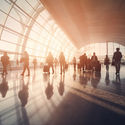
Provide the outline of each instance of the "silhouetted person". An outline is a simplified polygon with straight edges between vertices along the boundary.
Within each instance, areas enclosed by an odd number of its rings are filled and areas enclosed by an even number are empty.
[[[62,72],[65,72],[65,58],[63,52],[61,52],[59,56],[60,69],[60,73],[62,74]]]
[[[52,69],[52,73],[54,73],[54,69],[53,64],[54,59],[51,53],[50,51],[46,59],[46,63],[48,64],[49,68],[49,74],[50,72],[50,66]]]
[[[86,53],[84,53],[82,60],[83,58],[83,72],[86,68],[86,66],[87,58]]]
[[[76,71],[76,58],[74,56],[73,61],[74,71]]]
[[[2,81],[0,85],[0,92],[3,98],[6,96],[9,86],[8,88],[8,82],[6,80],[6,76],[3,76],[2,79]]]
[[[48,100],[52,97],[53,93],[53,84],[49,84],[51,83],[49,81],[47,87],[45,90],[46,95]]]
[[[1,58],[1,60],[3,67],[3,74],[2,72],[3,76],[5,74],[7,74],[7,66],[10,64],[9,57],[7,54],[7,52],[4,52],[4,54]]]
[[[22,88],[21,89],[18,93],[18,96],[20,100],[23,107],[27,104],[28,100],[29,92],[28,94],[28,90],[29,80],[26,85],[24,82],[24,80],[23,78],[21,85],[22,83]]]
[[[62,76],[61,74],[60,79],[60,81],[58,89],[58,91],[61,97],[62,95],[63,97],[64,89],[64,80],[65,76],[64,75]]]
[[[33,59],[34,71],[36,70],[37,63],[37,59],[35,58]]]
[[[91,61],[93,70],[96,70],[94,68],[96,67],[98,59],[94,51],[92,58],[91,56]]]
[[[81,63],[77,66],[80,68],[80,72],[82,67],[83,67],[83,63],[82,56],[80,56],[79,59],[80,60],[79,63]]]
[[[106,65],[106,69],[108,72],[109,68],[110,61],[107,54],[104,61],[104,65]]]
[[[87,57],[85,52],[81,57],[80,55],[80,68],[81,66],[80,70],[80,72],[82,67],[83,71],[83,73],[86,67]]]
[[[116,47],[116,51],[113,56],[113,60],[115,64],[116,70],[116,75],[119,75],[120,70],[120,66],[122,55],[122,54],[119,50],[121,49],[117,48]]]
[[[25,50],[23,57],[22,59],[21,57],[21,61],[19,61],[24,63],[23,71],[21,75],[24,75],[26,68],[28,72],[28,75],[26,76],[30,76],[29,61],[29,56],[27,52]]]
[[[89,58],[87,58],[86,67],[87,70],[91,70],[92,68],[91,59]]]

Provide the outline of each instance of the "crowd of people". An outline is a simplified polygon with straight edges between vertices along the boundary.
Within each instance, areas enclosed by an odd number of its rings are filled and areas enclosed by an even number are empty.
[[[89,81],[91,81],[91,85],[95,88],[97,88],[97,86],[100,80],[101,76],[100,71],[101,71],[101,64],[97,56],[96,55],[94,52],[91,58],[87,57],[86,53],[85,53],[79,57],[79,63],[76,58],[75,56],[72,61],[72,62],[74,70],[74,74],[73,77],[75,81],[77,67],[80,72],[81,75],[81,71],[86,72],[86,70],[90,70],[93,72],[98,72],[100,73],[91,73],[93,75],[87,75],[89,74],[86,74],[91,72],[83,73],[85,74],[79,76],[80,82],[85,88]],[[54,58],[51,52],[49,52],[47,57],[43,66],[43,71],[49,73],[50,75],[50,68],[52,68],[52,74],[55,72],[57,66],[59,65],[60,67],[60,74],[65,74],[65,73],[67,66],[67,65],[64,54],[62,51],[59,55],[59,58]],[[108,86],[109,82],[109,66],[110,64],[115,66],[116,70],[116,76],[119,76],[120,70],[120,66],[122,55],[119,48],[116,48],[116,52],[114,52],[111,62],[107,54],[104,60],[104,64],[106,67],[106,76],[105,81]],[[3,66],[3,70],[2,75],[4,76],[0,85],[0,93],[1,93],[3,98],[5,97],[9,88],[7,80],[6,81],[7,68],[10,64],[10,60],[8,55],[7,52],[4,52],[3,56],[1,57],[1,61]],[[23,107],[27,104],[29,95],[28,90],[29,81],[29,77],[28,78],[28,80],[26,84],[24,84],[24,79],[21,80],[22,85],[21,88],[18,93],[18,96],[20,100]],[[28,74],[26,76],[30,76],[29,58],[29,54],[25,51],[22,56],[19,62],[17,63],[23,63],[23,70],[21,74],[23,77],[25,72],[27,69]],[[54,75],[52,75],[52,81],[51,82],[50,78],[45,79],[49,82],[46,85],[45,91],[46,97],[47,99],[51,99],[51,96],[52,98],[54,92],[53,89],[53,81]],[[59,84],[57,88],[60,95],[61,96],[63,95],[65,90],[64,83],[65,75],[60,75],[60,79]],[[36,70],[37,66],[37,60],[35,57],[32,61],[34,71]],[[47,74],[47,76],[51,76]],[[45,74],[46,76],[46,73],[44,73]]]
[[[81,57],[80,55],[79,60],[80,60],[78,64],[78,70],[79,68],[81,72],[82,69],[84,73],[87,69],[88,70],[100,72],[101,70],[101,64],[96,55],[94,51],[92,58],[91,56],[91,58],[88,58],[85,52]],[[76,61],[75,56],[73,60],[74,67],[74,71],[76,71]]]
[[[85,53],[79,57],[79,63],[77,63],[76,58],[75,56],[72,61],[72,62],[74,66],[74,71],[76,71],[76,68],[78,64],[78,69],[83,70],[84,73],[87,70],[95,71],[97,72],[101,72],[101,64],[97,57],[95,52],[94,52],[91,58],[88,58],[86,54],[87,53]],[[50,68],[52,68],[52,72],[53,74],[58,64],[60,67],[60,74],[65,73],[66,68],[67,70],[68,64],[66,62],[65,57],[63,52],[60,52],[59,58],[54,58],[51,52],[49,52],[47,58],[46,56],[46,61],[43,67],[43,71],[46,72],[50,73]],[[112,65],[114,65],[116,69],[116,75],[119,75],[120,71],[120,66],[122,55],[119,48],[116,48],[116,52],[114,52],[112,60]],[[18,63],[23,63],[23,70],[21,74],[23,77],[25,72],[27,69],[28,73],[27,76],[30,76],[29,59],[29,55],[25,50],[22,56],[22,57]],[[2,75],[6,75],[7,73],[7,68],[9,64],[10,66],[10,60],[8,55],[7,52],[4,52],[3,56],[1,57],[1,61],[3,66],[3,70]],[[108,56],[107,54],[104,60],[104,64],[106,67],[107,72],[109,70],[110,60]],[[35,57],[32,62],[34,66],[34,71],[36,70],[37,64],[37,60]]]

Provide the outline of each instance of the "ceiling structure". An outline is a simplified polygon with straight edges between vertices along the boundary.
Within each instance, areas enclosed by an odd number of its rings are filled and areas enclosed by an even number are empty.
[[[70,38],[73,42],[76,47],[79,48],[83,47],[83,46],[91,43],[104,42],[108,41],[109,42],[116,42],[125,45],[125,0],[41,0],[41,1],[49,12],[51,14],[58,24]]]

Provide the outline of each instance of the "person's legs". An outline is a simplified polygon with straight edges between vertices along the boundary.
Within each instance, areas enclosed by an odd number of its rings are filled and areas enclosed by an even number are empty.
[[[60,72],[62,75],[62,64],[60,64]]]
[[[119,62],[117,67],[118,69],[117,68],[119,74],[120,70],[120,62]]]
[[[3,76],[4,74],[5,72],[6,74],[6,67],[7,66],[3,65]]]
[[[74,71],[76,71],[76,64],[74,62]]]
[[[83,72],[85,69],[85,65],[83,63]]]
[[[106,68],[107,72],[109,69],[109,65],[107,63]]]
[[[5,74],[7,74],[7,66],[5,66]]]
[[[24,75],[26,69],[26,65],[24,65],[22,74],[20,75]]]
[[[65,64],[63,64],[63,71],[65,74]]]
[[[28,77],[30,74],[30,72],[29,65],[26,66],[28,73]]]
[[[117,75],[119,72],[119,66],[117,61],[115,64],[116,72]]]

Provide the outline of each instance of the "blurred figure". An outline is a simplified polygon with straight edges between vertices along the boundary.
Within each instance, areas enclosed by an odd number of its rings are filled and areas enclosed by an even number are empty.
[[[100,73],[101,71],[101,65],[100,61],[97,60],[95,67],[94,67],[96,72]]]
[[[84,72],[86,68],[87,58],[86,53],[84,53],[83,58],[83,72]]]
[[[34,71],[36,70],[37,63],[37,59],[35,58],[33,59]]]
[[[74,57],[73,59],[74,71],[76,71],[76,58]]]
[[[65,58],[63,52],[61,52],[59,56],[60,69],[60,74],[62,74],[62,70],[65,74]]]
[[[0,92],[3,98],[6,96],[9,86],[8,88],[8,82],[6,80],[6,76],[3,76],[2,79],[2,81],[0,85]]]
[[[116,47],[116,51],[113,55],[113,60],[115,64],[116,71],[116,75],[119,75],[120,70],[120,66],[122,55],[122,54],[119,50],[121,49],[117,48]]]
[[[91,56],[92,69],[95,70],[95,69],[98,59],[94,51],[92,58]]]
[[[20,62],[23,62],[24,64],[23,71],[21,75],[23,76],[24,75],[26,68],[28,72],[28,75],[26,76],[30,76],[29,61],[29,54],[25,51],[23,55],[23,58],[21,58]]]
[[[52,67],[52,73],[54,73],[53,63],[54,59],[50,51],[46,59],[46,61],[49,67],[49,74],[50,72],[50,67]]]
[[[80,55],[80,72],[82,67],[83,71],[83,73],[86,67],[87,57],[85,52],[81,57]]]
[[[58,64],[58,61],[56,57],[54,60],[55,69],[55,71]]]
[[[7,66],[10,64],[9,57],[7,54],[7,52],[4,52],[4,54],[1,58],[1,60],[3,67],[3,71],[2,75],[7,74]]]
[[[79,63],[78,67],[80,70],[81,71],[82,66],[83,68],[83,63],[82,56],[80,56],[79,59],[80,60]]]
[[[104,65],[106,65],[106,71],[110,70],[109,69],[110,60],[109,59],[107,54],[104,60]]]
[[[22,79],[21,83],[22,87],[20,91],[18,92],[18,96],[20,100],[23,107],[27,104],[28,100],[28,98],[29,94],[28,91],[29,79],[26,85],[24,82],[24,79]]]
[[[88,70],[92,70],[92,67],[91,60],[92,59],[88,58],[86,64],[86,69]]]

